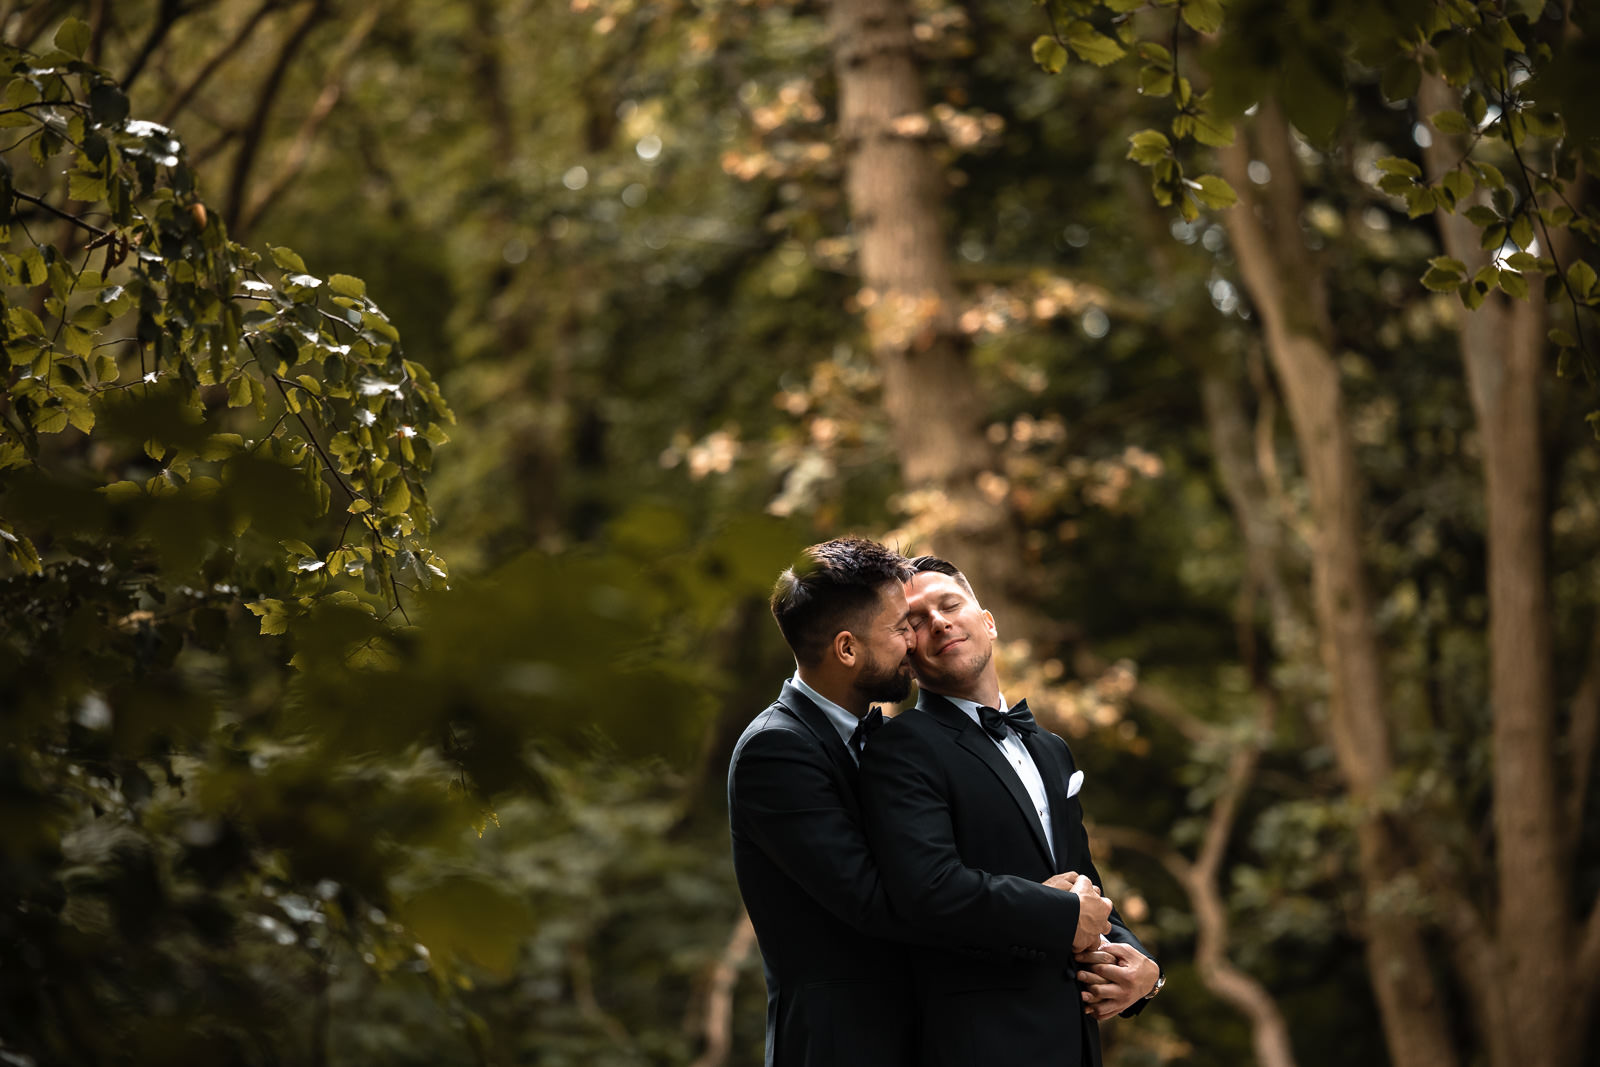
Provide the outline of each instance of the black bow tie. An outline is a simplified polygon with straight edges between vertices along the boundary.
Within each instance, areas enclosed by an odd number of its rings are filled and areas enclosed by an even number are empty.
[[[859,758],[865,743],[875,731],[883,725],[885,721],[881,710],[877,707],[872,707],[866,715],[861,718],[849,741],[850,746]]]
[[[1014,706],[1003,712],[991,707],[982,707],[978,709],[979,721],[984,731],[996,741],[1002,741],[1006,738],[1008,727],[1021,735],[1033,734],[1037,729],[1037,724],[1028,707],[1025,699]]]

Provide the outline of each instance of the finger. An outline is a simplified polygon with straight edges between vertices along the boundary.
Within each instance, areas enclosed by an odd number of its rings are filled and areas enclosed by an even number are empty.
[[[1077,963],[1088,966],[1101,965],[1113,965],[1117,962],[1115,957],[1097,948],[1092,950],[1078,953],[1074,958]]]

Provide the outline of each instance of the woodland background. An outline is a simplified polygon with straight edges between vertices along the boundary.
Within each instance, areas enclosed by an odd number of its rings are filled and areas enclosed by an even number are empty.
[[[1092,840],[1110,891],[1170,976],[1153,1010],[1106,1026],[1108,1064],[1576,1065],[1597,1062],[1600,863],[1592,772],[1600,720],[1600,461],[1594,434],[1596,84],[1595,16],[1562,2],[846,0],[25,0],[2,4],[5,394],[0,409],[0,1057],[13,1064],[759,1064],[765,990],[729,865],[722,781],[732,741],[793,667],[764,605],[771,580],[803,544],[853,530],[960,561],[1000,623],[1006,684],[1069,741],[1091,784]]]

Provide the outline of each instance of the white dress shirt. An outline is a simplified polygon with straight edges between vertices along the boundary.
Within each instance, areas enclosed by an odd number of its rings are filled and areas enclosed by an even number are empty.
[[[1016,731],[1008,728],[1005,739],[997,742],[985,731],[985,735],[993,742],[1011,766],[1031,799],[1054,863],[1055,857],[1050,807],[1042,777],[1029,752]],[[980,704],[974,701],[952,697],[945,698],[958,707],[982,729],[979,713]],[[1009,707],[1002,694],[998,709],[1003,712]]]
[[[850,741],[859,724],[860,720],[840,705],[823,696],[801,679],[798,670],[790,680],[801,692],[821,709],[839,734],[853,760],[859,761],[859,757]]]

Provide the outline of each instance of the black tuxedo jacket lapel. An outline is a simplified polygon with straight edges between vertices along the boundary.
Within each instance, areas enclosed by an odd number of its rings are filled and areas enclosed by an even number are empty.
[[[852,800],[858,800],[858,765],[824,711],[789,681],[785,681],[777,701],[814,735],[830,759],[842,773]]]
[[[958,745],[975,757],[989,769],[1005,787],[1015,802],[1045,860],[1050,863],[1050,849],[1045,839],[1043,829],[1032,800],[1016,771],[1007,761],[990,737],[962,710],[940,695],[923,692],[918,705],[937,721],[956,732]],[[1044,767],[1040,767],[1041,774],[1048,778]]]
[[[1056,867],[1070,870],[1071,838],[1069,831],[1069,799],[1066,795],[1064,785],[1070,772],[1063,762],[1057,743],[1042,727],[1034,733],[1023,738],[1043,781],[1052,819],[1052,833],[1055,847]]]

